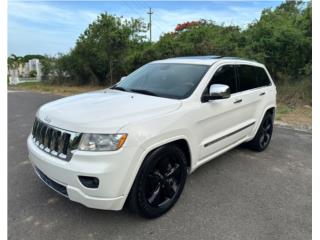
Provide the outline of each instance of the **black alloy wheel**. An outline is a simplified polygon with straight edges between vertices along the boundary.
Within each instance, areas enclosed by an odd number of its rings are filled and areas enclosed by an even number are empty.
[[[256,151],[261,151],[265,150],[268,146],[271,140],[272,135],[273,131],[273,120],[274,122],[273,114],[267,112],[264,117],[258,130],[255,137],[249,142],[247,144],[250,148]]]
[[[173,201],[174,197],[178,192],[179,187],[180,188],[182,180],[182,176],[181,167],[179,161],[173,156],[168,155],[166,156],[159,156],[157,163],[153,168],[149,174],[147,178],[145,189],[145,196],[150,206],[155,207],[160,207],[170,203],[170,201]]]
[[[177,201],[183,189],[187,174],[187,167],[185,154],[183,152],[180,148],[174,145],[166,145],[155,150],[147,156],[143,163],[137,176],[128,198],[130,208],[144,217],[153,218],[160,216],[169,210]]]
[[[263,123],[262,124],[262,129],[259,141],[260,147],[261,149],[265,149],[266,147],[269,143],[271,139],[273,127],[273,123],[271,118],[269,117],[267,118],[265,118]]]

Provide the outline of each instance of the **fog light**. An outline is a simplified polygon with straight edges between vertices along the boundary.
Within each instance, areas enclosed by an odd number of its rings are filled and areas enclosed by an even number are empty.
[[[85,187],[90,188],[98,188],[99,184],[99,179],[95,177],[83,176],[79,176],[79,179],[80,181]]]

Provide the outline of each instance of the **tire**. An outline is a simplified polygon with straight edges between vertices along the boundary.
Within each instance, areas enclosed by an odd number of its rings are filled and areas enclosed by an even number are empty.
[[[246,144],[252,150],[260,152],[265,150],[268,147],[271,140],[273,129],[273,123],[274,117],[273,119],[273,114],[267,112],[264,117],[256,134],[254,138]]]
[[[130,210],[141,215],[142,217],[149,218],[157,218],[171,209],[179,198],[183,190],[187,175],[187,163],[185,154],[180,148],[174,145],[165,145],[151,152],[145,159],[137,175],[127,200],[127,204]]]

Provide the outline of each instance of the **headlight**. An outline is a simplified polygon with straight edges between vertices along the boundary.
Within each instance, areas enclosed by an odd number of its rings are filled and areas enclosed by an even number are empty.
[[[120,149],[123,145],[126,140],[127,136],[127,134],[88,134],[84,133],[86,134],[82,134],[78,149],[84,151],[114,151]]]

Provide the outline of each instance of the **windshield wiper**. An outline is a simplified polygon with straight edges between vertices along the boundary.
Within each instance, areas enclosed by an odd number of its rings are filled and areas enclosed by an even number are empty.
[[[149,91],[150,90],[138,89],[130,89],[131,92],[134,92],[148,95],[155,96],[159,96],[153,92]]]
[[[128,91],[128,90],[122,87],[116,86],[114,86],[109,89],[113,89],[123,91]]]

